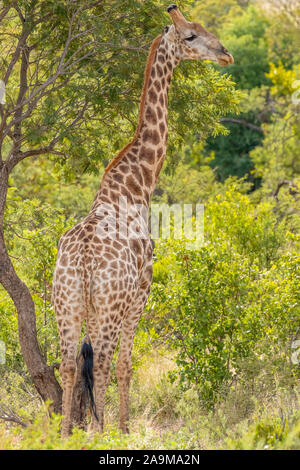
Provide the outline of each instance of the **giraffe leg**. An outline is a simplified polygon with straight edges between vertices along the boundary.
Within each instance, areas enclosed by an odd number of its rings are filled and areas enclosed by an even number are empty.
[[[103,339],[94,347],[94,380],[95,400],[98,418],[98,422],[93,415],[92,422],[92,429],[97,432],[102,433],[104,426],[104,418],[105,396],[106,389],[109,383],[110,379],[110,370],[112,359],[117,343],[117,339],[112,341],[103,343]]]
[[[116,373],[118,382],[118,386],[120,398],[120,427],[123,433],[129,433],[128,425],[129,417],[129,391],[132,372],[132,350],[134,337],[139,320],[143,312],[150,290],[151,278],[149,274],[153,270],[148,270],[147,275],[141,284],[140,290],[136,300],[135,307],[124,320],[122,328],[120,347],[116,368]]]
[[[105,394],[110,378],[110,369],[113,355],[119,338],[121,325],[123,314],[122,310],[114,309],[110,306],[98,302],[96,296],[93,297],[93,307],[90,312],[88,320],[88,330],[92,345],[94,354],[93,367],[94,385],[95,401],[98,420],[93,416],[91,426],[93,431],[102,433],[104,425],[104,416]]]
[[[132,350],[134,337],[139,320],[144,310],[145,305],[149,295],[152,279],[152,245],[149,239],[149,244],[147,252],[147,262],[145,262],[143,273],[140,279],[138,291],[133,305],[126,315],[122,325],[122,329],[119,354],[116,366],[116,370],[120,399],[120,427],[123,433],[129,433],[128,425],[129,417],[129,391],[132,372]]]
[[[66,438],[70,434],[71,428],[71,412],[73,389],[75,384],[76,374],[76,354],[81,328],[81,323],[73,324],[72,335],[66,338],[61,336],[61,349],[62,359],[60,369],[59,369],[62,380],[63,391],[62,404],[62,411],[63,417],[61,434],[62,438]]]
[[[136,324],[128,325],[124,322],[122,333],[118,358],[116,366],[116,373],[118,382],[118,386],[120,398],[120,427],[123,433],[129,434],[128,424],[129,418],[129,391],[132,372],[132,349],[134,336],[138,320],[137,320]]]

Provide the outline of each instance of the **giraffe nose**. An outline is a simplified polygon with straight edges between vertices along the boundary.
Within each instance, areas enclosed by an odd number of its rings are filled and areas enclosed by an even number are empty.
[[[224,53],[226,55],[230,55],[230,54],[227,49],[226,49],[223,45],[221,49],[222,53]]]
[[[226,56],[226,60],[224,57],[224,59],[227,63],[228,61],[228,65],[234,63],[234,59],[232,55],[229,52],[223,45],[221,48],[221,50],[222,54]]]

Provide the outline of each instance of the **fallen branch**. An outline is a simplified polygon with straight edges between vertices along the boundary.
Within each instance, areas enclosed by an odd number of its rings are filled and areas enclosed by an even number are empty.
[[[0,407],[0,419],[4,420],[5,421],[12,422],[25,428],[26,426],[27,428],[27,424],[23,421],[21,419],[11,408],[6,406],[6,408]]]

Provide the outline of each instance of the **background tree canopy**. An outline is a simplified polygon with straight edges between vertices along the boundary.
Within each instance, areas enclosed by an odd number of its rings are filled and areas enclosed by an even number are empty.
[[[52,401],[54,411],[60,412],[61,390],[57,364],[60,360],[57,330],[50,299],[52,278],[59,236],[88,213],[105,166],[134,133],[147,55],[151,42],[170,21],[164,1],[49,1],[0,1],[1,43],[0,68],[6,94],[0,105],[0,282],[0,340],[6,344],[6,363],[1,365],[0,415],[8,424],[0,425],[0,448],[228,448],[298,448],[300,444],[299,423],[299,363],[291,359],[300,329],[299,294],[299,237],[300,107],[299,2],[286,0],[251,1],[237,0],[213,0],[177,2],[188,18],[199,22],[219,37],[235,58],[235,64],[223,69],[211,63],[182,62],[175,72],[170,90],[169,115],[170,134],[167,159],[153,197],[155,202],[205,204],[205,245],[194,252],[187,251],[183,240],[156,240],[153,287],[135,342],[132,396],[133,438],[121,437],[113,427],[117,417],[117,386],[113,367],[107,399],[107,420],[112,426],[108,437],[89,440],[83,431],[76,431],[67,444],[59,441],[59,415],[49,422],[39,397]],[[15,441],[11,430],[12,422],[25,428]]]

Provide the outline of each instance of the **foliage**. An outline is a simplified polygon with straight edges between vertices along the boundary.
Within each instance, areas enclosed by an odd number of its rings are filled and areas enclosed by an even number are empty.
[[[246,97],[241,103],[241,111],[239,115],[231,114],[227,120],[226,126],[231,135],[225,137],[221,135],[215,139],[209,138],[205,150],[207,155],[212,154],[211,167],[216,169],[219,180],[223,181],[230,175],[241,177],[246,175],[253,184],[253,189],[258,188],[261,178],[253,175],[253,161],[250,154],[253,149],[261,145],[263,138],[262,126],[276,116],[277,105],[283,95],[290,98],[295,91],[294,87],[299,74],[298,65],[300,60],[295,47],[298,38],[297,17],[297,6],[282,1],[261,4],[238,6],[236,2],[226,1],[222,7],[227,13],[224,21],[221,15],[215,18],[215,2],[212,0],[196,5],[192,12],[203,16],[207,23],[216,21],[219,28],[219,36],[235,58],[235,64],[227,69],[226,73],[230,72],[238,87],[246,93]],[[204,11],[208,12],[206,17]]]
[[[187,250],[181,241],[173,240],[160,244],[157,251],[159,275],[153,286],[149,308],[154,316],[158,330],[168,337],[170,345],[177,351],[178,374],[183,388],[196,384],[200,402],[206,406],[213,406],[220,394],[225,393],[234,378],[242,379],[243,363],[246,359],[251,362],[263,357],[262,362],[268,359],[274,368],[290,359],[289,341],[297,332],[300,316],[297,288],[299,281],[299,258],[290,244],[288,252],[284,250],[285,237],[289,236],[285,225],[277,221],[270,204],[262,203],[254,207],[248,197],[231,188],[207,203],[205,216],[206,240],[202,248],[194,251]]]
[[[243,11],[237,0],[225,0],[220,3],[218,0],[207,0],[203,2],[193,2],[194,4],[191,10],[191,15],[195,21],[198,21],[202,24],[211,32],[217,36],[224,25],[230,23],[233,18],[237,17],[243,13]]]
[[[210,166],[215,170],[219,180],[223,182],[232,175],[236,176],[240,178],[250,174],[253,168],[252,160],[249,156],[249,152],[261,144],[263,135],[254,129],[248,129],[241,125],[234,123],[228,123],[226,126],[230,134],[226,137],[220,136],[216,139],[210,138],[207,139],[206,153],[212,155]],[[259,126],[260,124],[256,116],[252,111],[247,113],[241,113],[238,118],[240,122],[244,121]]]
[[[291,1],[287,2],[283,0],[269,0],[262,3],[261,7],[264,12],[265,9],[270,21],[270,26],[266,33],[270,60],[276,63],[283,62],[285,67],[290,68],[295,64],[300,62],[299,48],[295,47],[299,43],[300,37],[299,26],[300,6],[298,1]]]
[[[11,187],[8,196],[8,209],[6,213],[5,222],[8,249],[13,258],[15,267],[20,276],[26,280],[33,295],[36,307],[38,336],[45,357],[50,363],[57,362],[59,352],[57,330],[51,300],[51,286],[54,267],[56,262],[57,250],[57,242],[60,237],[73,223],[72,219],[66,222],[64,215],[47,204],[41,204],[38,199],[22,200],[15,187]],[[1,317],[4,321],[0,325],[0,335],[6,343],[8,356],[20,360],[20,354],[16,334],[17,319],[15,310],[5,291],[1,288],[0,293],[1,303],[0,307]]]
[[[257,109],[257,101],[250,97],[252,90],[258,90],[269,84],[269,80],[266,74],[269,69],[268,50],[265,36],[268,25],[266,17],[262,15],[258,8],[251,5],[242,9],[235,1],[235,6],[226,17],[228,21],[220,22],[219,35],[223,43],[235,58],[235,64],[227,68],[238,88],[242,89],[246,95],[241,103],[240,114],[232,113],[229,117],[226,127],[230,132],[229,136],[219,136],[214,139],[210,137],[207,141],[205,149],[206,154],[212,154],[211,167],[216,169],[219,181],[224,181],[228,176],[233,175],[240,177],[251,173],[253,166],[248,153],[261,143],[263,136],[260,130],[262,119],[261,114],[267,106],[266,100],[262,101]],[[251,108],[248,104],[251,99]],[[206,7],[204,3],[202,9]],[[253,178],[249,177],[254,183]]]
[[[54,414],[50,420],[24,364],[19,345],[17,312],[6,291],[0,288],[0,340],[6,343],[6,364],[1,365],[0,418],[5,411],[19,417],[26,428],[10,423],[0,424],[0,449],[296,449],[300,447],[299,386],[299,365],[291,363],[292,341],[299,338],[299,191],[299,104],[291,98],[299,95],[299,52],[295,46],[299,40],[297,6],[285,1],[192,0],[178,4],[189,11],[189,16],[217,35],[235,58],[235,64],[225,70],[211,64],[186,62],[176,69],[170,92],[170,137],[167,161],[153,196],[155,203],[205,203],[205,242],[195,251],[187,250],[184,240],[156,240],[153,287],[146,311],[140,322],[134,343],[131,400],[131,436],[123,436],[117,429],[119,401],[115,371],[116,355],[113,359],[111,381],[106,398],[106,429],[102,436],[76,429],[68,440],[62,441],[59,434],[61,417]],[[63,2],[22,0],[17,3],[9,1],[1,2],[1,8],[11,7],[1,23],[1,80],[13,57],[17,59],[6,82],[6,105],[0,105],[2,121],[15,131],[5,134],[0,154],[4,163],[14,151],[21,158],[10,175],[4,223],[6,242],[15,270],[29,288],[35,304],[39,344],[44,358],[52,365],[60,360],[56,325],[50,300],[52,276],[59,238],[68,228],[87,214],[99,185],[104,166],[134,133],[145,63],[151,41],[170,21],[164,2],[140,1]],[[20,74],[25,48],[18,45],[23,31],[28,35],[25,46],[32,48],[25,92],[20,94]],[[20,129],[15,123],[18,99],[23,102],[22,139],[18,140]],[[73,36],[58,76],[49,84],[58,70],[69,33]]]
[[[265,17],[261,15],[259,11],[251,5],[244,12],[242,16],[234,17],[231,22],[225,25],[221,35],[224,43],[231,52],[235,59],[235,65],[229,67],[229,71],[232,75],[233,79],[241,89],[251,89],[268,83],[265,73],[268,71],[268,51],[266,46],[265,33],[268,23]]]
[[[254,174],[261,179],[261,188],[257,193],[261,196],[268,197],[273,196],[278,203],[277,209],[281,216],[293,219],[294,229],[295,233],[299,229],[297,212],[300,165],[300,150],[299,142],[300,132],[299,105],[292,102],[292,96],[295,90],[294,85],[297,74],[296,66],[293,70],[286,70],[281,63],[278,67],[271,64],[271,69],[269,75],[273,83],[272,90],[272,97],[277,105],[274,105],[275,111],[269,124],[265,124],[265,137],[261,146],[256,147],[251,153],[250,156],[254,166]]]

